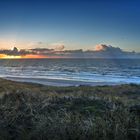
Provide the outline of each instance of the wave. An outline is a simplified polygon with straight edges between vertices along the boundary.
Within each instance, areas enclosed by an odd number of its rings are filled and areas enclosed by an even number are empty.
[[[34,79],[32,78],[41,79],[55,79],[71,81],[93,82],[104,82],[125,83],[133,83],[140,84],[140,64],[138,60],[134,61],[135,60],[122,61],[124,60],[117,62],[113,60],[102,60],[104,61],[99,60],[95,60],[91,59],[93,60],[89,60],[84,63],[83,60],[74,60],[70,61],[66,60],[34,60],[30,61],[25,59],[24,63],[21,61],[13,61],[15,60],[9,62],[5,61],[5,63],[0,61],[0,77],[10,77],[29,78]]]

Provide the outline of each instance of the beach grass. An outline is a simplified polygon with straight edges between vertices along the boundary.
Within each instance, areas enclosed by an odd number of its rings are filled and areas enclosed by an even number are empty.
[[[126,85],[104,86],[97,86],[93,87],[89,86],[69,87],[62,87],[46,86],[38,84],[26,83],[15,82],[7,80],[0,79],[0,140],[136,140],[140,139],[140,85],[130,84]]]

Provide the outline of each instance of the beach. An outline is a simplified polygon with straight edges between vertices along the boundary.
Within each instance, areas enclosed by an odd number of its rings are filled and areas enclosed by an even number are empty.
[[[129,84],[131,83],[136,84],[140,84],[140,64],[138,59],[21,59],[23,60],[17,59],[13,59],[15,60],[0,60],[0,77],[2,78],[6,78],[6,79],[19,81],[26,82],[30,82],[42,84],[46,85],[63,86],[72,86],[87,85],[91,86],[98,85],[106,85],[125,84]]]
[[[52,86],[64,87],[71,86],[77,86],[75,87],[79,86],[83,86],[81,85],[86,86],[99,86],[110,85],[114,85],[125,84],[123,83],[107,82],[93,82],[77,81],[69,80],[53,79],[49,79],[33,78],[28,78],[12,77],[7,77],[4,79],[15,81],[21,82],[34,83],[45,85]]]

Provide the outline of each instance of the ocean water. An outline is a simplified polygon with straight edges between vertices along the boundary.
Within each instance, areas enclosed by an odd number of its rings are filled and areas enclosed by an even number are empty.
[[[16,59],[14,60],[0,60],[0,77],[8,78],[12,78],[37,79],[43,79],[45,80],[50,79],[65,80],[69,81],[88,82],[95,83],[93,82],[114,83],[118,84],[121,83],[133,83],[140,84],[140,60],[136,59]]]

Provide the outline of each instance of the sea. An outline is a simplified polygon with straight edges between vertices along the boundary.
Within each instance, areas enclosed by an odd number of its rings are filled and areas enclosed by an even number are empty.
[[[106,85],[107,84],[130,84],[128,83],[140,84],[140,59],[1,59],[0,62],[0,77],[3,78],[18,81],[30,82],[53,85],[59,85],[61,82],[61,86],[79,84],[77,85],[86,84],[94,85],[94,83],[99,84],[101,83]]]

